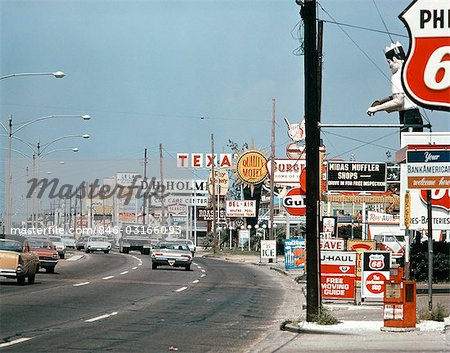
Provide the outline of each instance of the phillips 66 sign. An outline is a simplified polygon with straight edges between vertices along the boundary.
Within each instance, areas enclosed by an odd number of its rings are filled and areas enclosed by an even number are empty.
[[[450,110],[450,0],[415,0],[398,16],[406,24],[410,38],[410,46],[407,59],[403,67],[402,78],[405,91],[411,99],[421,106],[427,107],[431,109]]]

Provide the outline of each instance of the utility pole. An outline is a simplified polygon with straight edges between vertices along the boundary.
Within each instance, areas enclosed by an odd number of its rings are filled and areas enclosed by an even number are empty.
[[[323,51],[323,21],[319,19],[318,23],[317,44],[318,59],[317,74],[317,96],[318,94],[317,101],[317,112],[318,116],[317,118],[320,123],[321,119],[321,109],[322,87],[322,73]]]
[[[271,137],[271,162],[270,160],[271,165],[270,182],[270,204],[269,208],[270,213],[269,218],[270,222],[269,227],[269,240],[275,240],[274,233],[274,185],[275,163],[275,106],[276,102],[275,99],[272,99],[272,114]],[[268,260],[271,261],[271,259]]]
[[[12,133],[13,135],[12,128],[12,116],[10,113],[8,121],[8,136],[7,159],[7,165],[6,188],[6,225],[5,234],[11,234],[12,220],[12,207],[11,184],[12,180],[11,165],[11,155]]]
[[[164,192],[165,190],[164,186],[163,169],[163,161],[162,144],[159,145],[160,157],[160,182],[161,188],[160,190]],[[161,221],[161,225],[164,225],[165,223],[165,212],[164,197],[161,197],[161,214],[162,212]]]
[[[143,171],[144,178],[143,185],[147,185],[146,189],[148,188],[146,179],[147,173],[147,148],[145,148],[144,153],[144,173]],[[143,199],[143,213],[142,224],[145,225],[146,213],[146,204],[147,190],[144,190]]]
[[[426,190],[427,200],[427,213],[428,221],[427,219],[428,251],[428,311],[432,311],[433,307],[432,302],[432,292],[433,270],[433,245],[432,222],[432,204],[431,189]]]
[[[314,321],[315,316],[320,314],[321,307],[320,284],[320,269],[319,224],[318,220],[319,212],[319,204],[320,188],[319,179],[320,173],[319,156],[320,138],[318,108],[319,101],[318,98],[318,61],[316,27],[316,0],[306,0],[301,3],[301,9],[300,13],[304,23],[304,50],[305,94],[306,157],[306,171],[307,169],[306,182],[307,186],[306,193],[306,249],[307,287],[306,303],[307,307],[306,317],[308,322]]]
[[[216,219],[216,200],[215,196],[216,192],[215,187],[215,170],[214,166],[215,162],[214,153],[214,136],[215,135],[211,134],[211,153],[212,157],[211,158],[212,161],[211,168],[212,192],[212,196],[213,216],[213,252],[216,253],[217,241],[217,234],[216,226],[217,228]]]

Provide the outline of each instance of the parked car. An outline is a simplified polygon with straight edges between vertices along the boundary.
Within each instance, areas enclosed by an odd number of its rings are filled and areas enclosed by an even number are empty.
[[[102,251],[107,254],[111,249],[111,244],[105,236],[91,236],[87,241],[85,247],[86,254],[87,253],[97,251]]]
[[[85,248],[86,243],[89,238],[89,236],[82,235],[84,236],[80,236],[76,243],[76,249],[79,250],[84,250]]]
[[[66,234],[68,235],[64,235],[61,237],[64,244],[67,250],[67,248],[75,249],[76,247],[76,239],[72,235]]]
[[[51,235],[53,236],[49,236],[49,238],[54,245],[57,251],[60,258],[60,259],[64,259],[65,257],[66,248],[62,238],[59,236],[55,236]]]
[[[39,267],[45,268],[46,272],[50,273],[54,273],[55,267],[58,263],[59,257],[58,253],[53,243],[49,239],[41,238],[34,237],[29,239],[29,241],[32,251],[38,255],[39,259]]]
[[[157,269],[158,266],[162,266],[183,267],[189,272],[191,266],[192,260],[192,254],[189,248],[185,243],[179,242],[161,242],[156,245],[152,251],[151,260],[152,258],[152,269]]]
[[[0,275],[9,278],[15,278],[18,284],[25,284],[25,278],[27,278],[28,284],[33,284],[35,281],[35,275],[38,270],[39,264],[39,257],[32,251],[28,242],[26,239],[21,242],[16,240],[0,239]]]

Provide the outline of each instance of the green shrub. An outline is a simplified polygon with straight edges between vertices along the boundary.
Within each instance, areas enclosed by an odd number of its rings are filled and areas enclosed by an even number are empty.
[[[443,322],[445,318],[449,315],[447,308],[442,304],[438,303],[435,308],[434,308],[430,311],[431,310],[425,309],[421,310],[418,314],[418,321],[430,320],[434,321]]]
[[[320,325],[334,325],[340,323],[340,321],[335,317],[332,314],[329,310],[323,307],[322,307],[318,316],[317,314],[313,319],[313,321]]]
[[[450,243],[444,242],[433,242],[433,282],[446,282],[450,281]],[[428,242],[418,244],[416,243],[412,244],[410,254],[410,258],[411,278],[417,281],[426,281],[428,278]]]

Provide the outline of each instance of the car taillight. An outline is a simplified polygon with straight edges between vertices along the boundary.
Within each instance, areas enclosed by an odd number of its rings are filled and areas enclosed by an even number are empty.
[[[181,255],[181,257],[190,258],[192,257],[188,255]]]
[[[154,253],[155,256],[163,256],[163,253]]]

